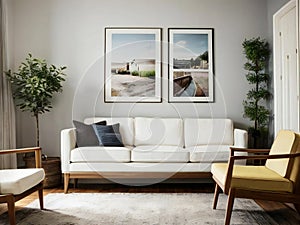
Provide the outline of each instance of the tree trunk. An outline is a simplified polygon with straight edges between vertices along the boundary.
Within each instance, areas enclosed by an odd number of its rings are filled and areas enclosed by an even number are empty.
[[[34,113],[34,116],[36,120],[36,145],[35,143],[36,147],[39,147],[39,120],[38,113]],[[35,156],[35,154],[31,152],[29,153],[25,153],[24,158],[30,158]]]
[[[255,106],[255,119],[254,134],[253,136],[254,140],[254,148],[257,148],[257,144],[258,132],[258,118],[257,120],[258,116],[258,102],[256,99]]]
[[[255,118],[254,135],[254,148],[257,148],[258,129],[258,99],[255,99]],[[257,70],[255,71],[256,77],[256,93],[258,93],[259,89],[259,83],[258,79],[259,75],[259,69],[258,71],[259,66],[258,65],[258,61],[255,61]]]
[[[38,113],[36,113],[34,114],[36,121],[36,147],[39,147],[39,117]]]

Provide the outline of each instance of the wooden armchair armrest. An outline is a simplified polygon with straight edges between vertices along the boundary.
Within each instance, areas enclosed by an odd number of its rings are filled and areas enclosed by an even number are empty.
[[[234,152],[240,152],[255,153],[269,153],[270,151],[270,149],[252,149],[244,148],[230,147],[230,152],[231,150],[230,155],[233,156],[234,156]]]
[[[34,152],[35,154],[35,160],[36,168],[40,168],[42,167],[41,156],[41,150],[43,150],[39,147],[32,147],[28,148],[22,148],[16,149],[4,150],[0,150],[0,155],[8,154],[12,154],[14,153],[18,154],[21,153],[25,153]]]
[[[293,158],[300,157],[300,153],[295,153],[291,154],[284,154],[268,155],[261,155],[245,156],[231,156],[229,162],[232,161],[234,162],[234,160],[252,159],[276,159],[289,158]]]
[[[226,178],[225,186],[224,191],[227,195],[229,190],[232,178],[233,169],[235,160],[254,159],[276,159],[289,158],[293,158],[300,157],[300,153],[296,153],[292,154],[286,154],[268,155],[262,155],[244,156],[231,156],[229,160]]]

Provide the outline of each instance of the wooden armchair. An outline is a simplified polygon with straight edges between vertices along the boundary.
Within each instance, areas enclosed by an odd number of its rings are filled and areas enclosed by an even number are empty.
[[[38,191],[39,194],[40,208],[43,209],[43,181],[45,177],[44,171],[41,167],[41,148],[36,147],[34,148],[27,148],[8,150],[1,150],[0,155],[6,154],[35,152],[36,168],[26,169],[10,169],[0,170],[0,203],[7,203],[8,208],[8,212],[10,225],[16,225],[15,214],[15,202],[23,198],[36,191]]]
[[[214,163],[211,170],[213,178],[216,184],[213,206],[213,209],[216,209],[219,194],[222,189],[224,193],[229,195],[228,198],[225,222],[225,225],[229,225],[235,198],[243,198],[258,199],[290,203],[294,204],[297,211],[300,212],[300,135],[291,131],[283,130],[278,133],[278,134],[272,145],[271,150],[264,150],[270,154],[266,155],[240,156],[234,156],[234,152],[239,151],[257,153],[257,152],[261,153],[263,150],[231,148],[231,156],[228,164],[226,163]],[[235,160],[244,160],[246,159],[266,159],[266,164],[263,166],[246,166],[234,165]]]

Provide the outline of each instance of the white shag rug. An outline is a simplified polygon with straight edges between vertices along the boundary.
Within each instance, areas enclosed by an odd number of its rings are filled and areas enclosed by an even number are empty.
[[[40,211],[38,200],[17,211],[17,224],[22,225],[108,225],[112,224],[117,225],[218,225],[223,225],[224,223],[227,196],[220,194],[217,210],[212,209],[213,194],[209,193],[73,193],[67,194],[58,193],[46,195],[44,199],[46,210]],[[252,200],[244,199],[235,199],[234,208],[231,221],[231,225],[253,225],[257,224],[264,225],[276,225],[281,223],[276,222]],[[7,213],[0,216],[0,224],[8,224],[8,218]]]

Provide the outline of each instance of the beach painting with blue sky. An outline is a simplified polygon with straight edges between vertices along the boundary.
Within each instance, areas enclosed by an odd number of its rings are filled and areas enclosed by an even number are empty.
[[[199,59],[199,69],[200,67],[200,56],[207,53],[208,51],[208,35],[206,34],[174,34],[173,38],[174,44],[173,49],[174,47],[173,58],[177,60],[181,60],[192,61],[187,64],[192,68],[198,68],[195,63],[191,64]],[[174,68],[176,68],[176,65],[174,65]]]
[[[106,82],[105,91],[106,95],[105,100],[114,102],[118,101],[123,102],[140,101],[145,102],[152,101],[156,102],[161,100],[160,85],[160,81],[161,45],[160,29],[118,28],[106,28],[106,41],[105,45],[106,49],[105,55],[106,77]]]
[[[180,28],[169,28],[169,102],[209,102],[213,101],[213,29],[198,29],[194,28],[190,29]]]
[[[155,58],[155,35],[153,34],[112,34],[112,63],[120,63],[127,62],[133,59],[141,59],[145,58],[146,59],[150,59],[154,60]]]

